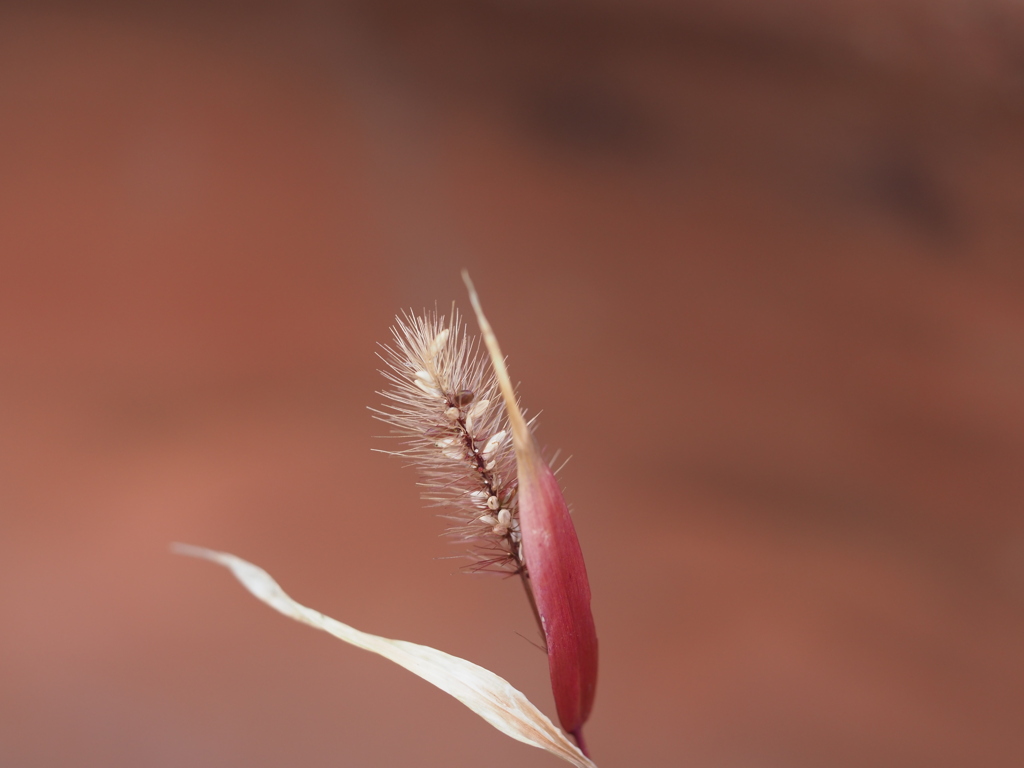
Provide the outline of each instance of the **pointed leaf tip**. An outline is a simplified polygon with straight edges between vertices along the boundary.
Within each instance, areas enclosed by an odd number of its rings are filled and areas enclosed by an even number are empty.
[[[596,687],[598,655],[596,630],[590,607],[590,588],[580,545],[566,502],[552,471],[542,456],[520,411],[499,344],[482,308],[479,298],[467,272],[463,270],[463,277],[500,385],[513,431],[518,477],[519,518],[529,585],[542,623],[548,649],[550,676],[559,719],[565,730],[578,736],[592,708]]]

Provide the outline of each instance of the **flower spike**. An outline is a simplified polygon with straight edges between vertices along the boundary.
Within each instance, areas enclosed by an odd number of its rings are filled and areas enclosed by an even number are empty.
[[[451,523],[447,535],[467,546],[469,558],[474,561],[467,569],[521,575],[525,581],[528,577],[521,561],[514,454],[505,410],[494,375],[477,339],[468,336],[457,312],[453,310],[449,318],[437,313],[406,314],[397,318],[392,346],[383,346],[381,357],[387,367],[382,372],[391,387],[379,393],[385,398],[385,409],[370,409],[378,419],[390,425],[392,434],[404,445],[399,451],[383,451],[401,457],[419,470],[423,499],[446,510],[443,516]]]

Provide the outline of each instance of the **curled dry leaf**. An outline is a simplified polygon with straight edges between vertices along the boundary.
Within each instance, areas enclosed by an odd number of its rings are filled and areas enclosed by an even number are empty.
[[[206,559],[228,568],[254,596],[286,616],[324,631],[348,643],[380,655],[405,668],[453,696],[500,731],[517,740],[541,748],[579,768],[597,768],[556,726],[520,692],[499,676],[473,663],[424,645],[385,638],[362,632],[298,603],[288,596],[272,577],[262,569],[234,555],[189,545],[174,544],[175,553]]]

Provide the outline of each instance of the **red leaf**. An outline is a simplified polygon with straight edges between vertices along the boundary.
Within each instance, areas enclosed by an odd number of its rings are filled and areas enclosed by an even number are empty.
[[[559,719],[564,729],[577,737],[592,708],[597,678],[597,637],[590,607],[591,594],[582,552],[569,511],[554,474],[540,455],[531,437],[527,449],[516,448],[519,488],[519,517],[523,539],[524,557],[535,602],[542,621],[547,644],[551,682]]]
[[[575,736],[584,752],[581,730],[591,711],[596,687],[597,667],[597,636],[590,608],[590,589],[581,549],[566,503],[552,471],[542,457],[518,405],[497,340],[481,308],[478,297],[467,273],[462,272],[501,388],[513,433],[518,479],[518,509],[528,580],[546,639],[552,687],[559,719],[564,729]]]

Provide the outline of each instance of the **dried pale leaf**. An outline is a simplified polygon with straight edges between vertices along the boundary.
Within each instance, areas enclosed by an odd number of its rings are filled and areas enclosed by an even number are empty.
[[[228,568],[253,595],[284,615],[324,631],[348,643],[380,655],[405,668],[453,696],[500,731],[515,739],[545,750],[579,768],[597,768],[555,725],[520,692],[499,676],[473,663],[427,646],[377,636],[362,632],[298,603],[288,596],[271,576],[260,568],[234,555],[189,545],[175,544],[172,549],[177,553],[209,560]]]

